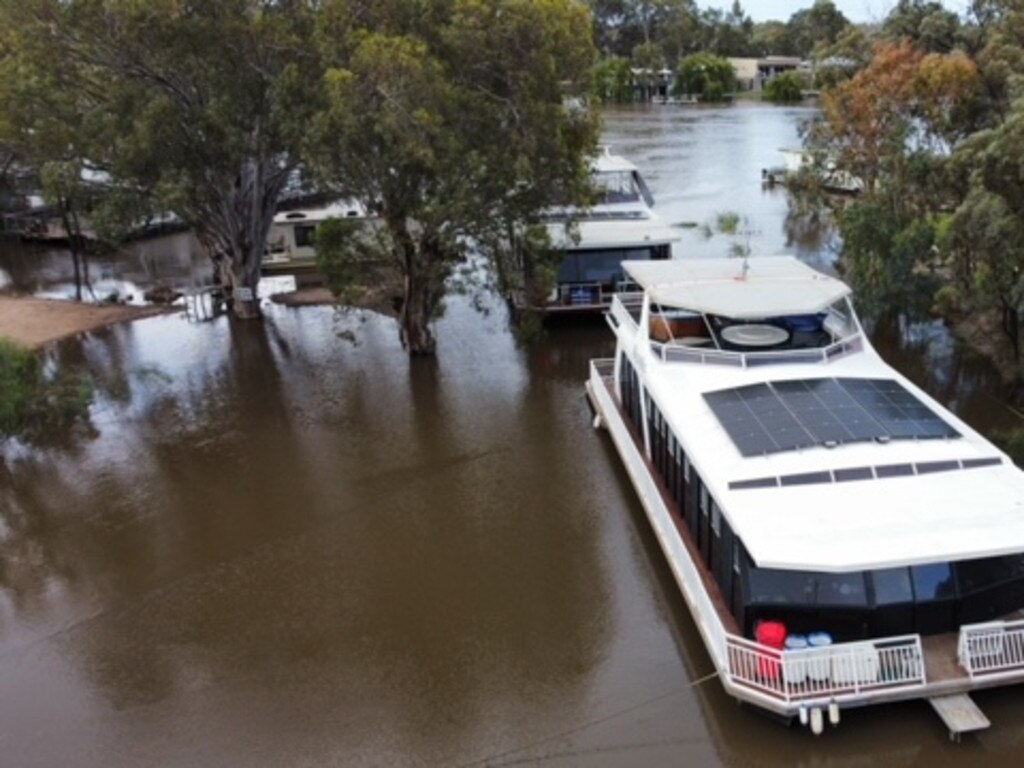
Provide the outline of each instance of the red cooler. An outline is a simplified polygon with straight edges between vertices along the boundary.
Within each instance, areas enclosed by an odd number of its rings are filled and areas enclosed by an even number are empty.
[[[762,678],[773,681],[780,679],[781,667],[781,652],[784,648],[787,635],[787,629],[783,623],[775,621],[762,621],[755,627],[755,639],[760,644],[780,651],[780,658],[770,658],[766,656],[759,657],[758,666],[758,672]]]

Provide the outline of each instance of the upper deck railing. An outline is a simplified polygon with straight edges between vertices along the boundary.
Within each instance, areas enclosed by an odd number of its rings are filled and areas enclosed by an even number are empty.
[[[793,349],[775,349],[760,351],[736,351],[705,347],[678,341],[665,342],[650,340],[650,348],[655,357],[663,362],[674,363],[690,363],[743,368],[785,364],[808,364],[829,363],[864,349],[864,340],[859,330],[839,340],[821,347]],[[615,296],[608,313],[609,321],[614,327],[625,325],[639,330],[639,323],[634,313],[639,311],[639,296],[635,293],[624,297]]]

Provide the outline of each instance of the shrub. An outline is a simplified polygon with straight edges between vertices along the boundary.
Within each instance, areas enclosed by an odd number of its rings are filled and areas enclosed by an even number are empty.
[[[735,89],[735,69],[726,59],[707,53],[699,53],[685,57],[680,64],[672,94],[676,96],[696,96],[702,102],[723,101],[728,93]]]
[[[65,430],[87,420],[89,403],[91,399],[91,388],[86,380],[79,376],[47,371],[41,359],[36,353],[0,338],[0,438],[17,437],[28,440],[33,440],[60,430]]]
[[[764,87],[764,99],[776,103],[795,103],[803,100],[802,78],[794,72],[785,72],[771,79]]]

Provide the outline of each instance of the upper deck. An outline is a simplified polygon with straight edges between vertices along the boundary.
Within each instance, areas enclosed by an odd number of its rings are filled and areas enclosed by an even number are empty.
[[[664,418],[707,483],[722,512],[759,566],[837,572],[996,556],[1024,551],[1024,474],[991,443],[885,363],[867,341],[853,310],[847,286],[790,258],[752,259],[746,267],[735,259],[624,263],[627,272],[644,290],[642,301],[629,306],[616,299],[609,316],[619,341]]]

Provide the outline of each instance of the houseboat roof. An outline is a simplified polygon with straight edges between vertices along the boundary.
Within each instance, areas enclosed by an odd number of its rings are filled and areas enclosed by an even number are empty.
[[[775,256],[744,259],[688,259],[661,261],[623,261],[623,268],[638,285],[648,290],[653,302],[698,312],[740,319],[760,319],[785,315],[812,314],[823,310],[852,292],[843,281],[818,272],[792,256]]]
[[[549,229],[554,247],[566,251],[579,251],[620,248],[642,248],[673,243],[680,240],[679,232],[664,222],[661,218],[649,211],[633,216],[609,214],[602,215],[591,210],[587,218],[582,218],[575,223],[575,230],[553,224]]]
[[[275,224],[304,223],[304,222],[317,223],[333,218],[365,218],[367,214],[365,207],[358,201],[350,199],[334,200],[326,205],[281,211],[276,214],[273,220]]]
[[[816,361],[731,365],[661,359],[645,342],[626,346],[644,359],[638,364],[645,385],[733,529],[759,567],[830,572],[844,572],[1009,555],[1024,552],[1024,473],[988,440],[883,361],[865,338],[854,353]],[[654,300],[732,317],[769,317],[815,311],[850,293],[842,282],[817,273],[792,258],[752,258],[746,280],[739,278],[741,263],[733,259],[627,263],[627,271]],[[618,332],[648,335],[645,329],[625,324]],[[746,357],[770,359],[771,353],[748,352]],[[827,439],[836,428],[847,437]]]

